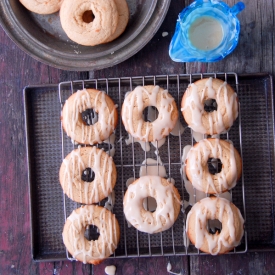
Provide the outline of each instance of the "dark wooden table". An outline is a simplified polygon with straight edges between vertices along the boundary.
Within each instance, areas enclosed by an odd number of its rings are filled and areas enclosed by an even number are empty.
[[[222,61],[213,64],[205,63],[173,63],[168,56],[168,46],[172,37],[177,16],[181,9],[193,1],[176,1],[172,0],[167,17],[159,30],[149,44],[133,57],[119,65],[99,71],[87,72],[72,72],[56,69],[43,64],[28,56],[9,39],[2,29],[0,29],[0,189],[0,274],[104,274],[105,265],[115,264],[117,268],[117,274],[156,274],[160,275],[167,274],[166,267],[169,260],[171,262],[173,271],[188,274],[275,274],[275,252],[251,252],[244,254],[219,256],[161,257],[157,258],[109,259],[98,266],[84,265],[78,262],[68,262],[34,263],[31,258],[30,247],[30,229],[29,200],[27,182],[27,171],[22,90],[28,84],[56,83],[60,81],[104,77],[113,77],[161,74],[205,72],[220,72],[233,71],[238,73],[269,72],[274,76],[275,70],[274,58],[275,54],[275,26],[274,22],[275,0],[244,0],[246,8],[239,16],[241,23],[241,30],[240,43],[234,52]],[[232,5],[238,1],[228,0],[227,4]],[[161,32],[168,32],[168,36],[163,37]]]

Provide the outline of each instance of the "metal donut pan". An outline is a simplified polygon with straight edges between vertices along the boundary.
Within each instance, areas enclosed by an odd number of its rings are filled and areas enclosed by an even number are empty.
[[[44,15],[36,14],[27,10],[18,0],[2,0],[0,3],[0,23],[7,34],[15,43],[18,47],[37,60],[50,66],[66,70],[79,71],[88,71],[97,70],[113,66],[129,58],[139,51],[148,43],[159,28],[167,13],[171,0],[127,0],[130,12],[130,18],[127,27],[122,35],[112,42],[91,47],[80,45],[70,40],[62,29],[59,16],[59,12],[48,15]]]

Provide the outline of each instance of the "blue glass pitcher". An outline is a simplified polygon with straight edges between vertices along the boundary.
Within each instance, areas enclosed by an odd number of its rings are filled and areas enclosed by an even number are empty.
[[[218,0],[197,0],[187,7],[180,13],[177,21],[175,33],[171,41],[169,48],[169,54],[172,60],[178,62],[191,62],[195,61],[206,62],[214,62],[222,59],[233,51],[238,44],[240,28],[240,24],[236,15],[244,9],[245,7],[244,3],[239,2],[230,8],[226,3]]]

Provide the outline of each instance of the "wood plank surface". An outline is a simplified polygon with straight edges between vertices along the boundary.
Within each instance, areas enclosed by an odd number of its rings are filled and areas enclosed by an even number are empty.
[[[175,24],[179,12],[192,1],[188,0],[175,1],[171,0],[171,5],[166,18],[160,29],[155,35],[151,42],[133,57],[113,67],[98,71],[86,73],[64,71],[47,66],[33,59],[20,50],[6,35],[0,28],[0,156],[0,194],[1,198],[0,207],[0,274],[54,274],[83,275],[92,274],[99,275],[104,274],[105,265],[115,264],[117,268],[117,275],[144,274],[154,274],[161,275],[168,274],[166,270],[169,261],[172,266],[172,271],[184,274],[233,274],[275,274],[275,252],[257,253],[250,253],[235,255],[226,255],[217,257],[207,256],[113,259],[109,259],[97,266],[85,265],[79,262],[65,262],[36,263],[31,260],[29,201],[27,183],[27,168],[25,142],[22,90],[28,84],[56,83],[67,80],[93,78],[182,73],[235,71],[239,73],[266,72],[275,73],[274,56],[274,20],[275,0],[242,0],[246,5],[246,9],[238,15],[241,22],[241,32],[239,45],[233,53],[222,61],[215,63],[175,63],[169,58],[168,51],[169,44],[174,32]],[[226,0],[231,7],[238,0]],[[163,34],[167,32],[167,37]]]
[[[70,79],[87,78],[87,73],[71,72],[67,72],[49,67],[35,60],[24,53],[19,49],[15,45],[6,35],[1,28],[0,33],[0,85],[1,89],[0,96],[0,193],[1,200],[0,205],[0,274],[39,274],[41,270],[50,269],[49,265],[33,263],[31,259],[30,240],[30,229],[29,200],[27,182],[27,168],[23,105],[23,88],[28,84],[55,83]]]
[[[154,258],[140,258],[118,259],[108,259],[101,264],[94,267],[94,274],[97,275],[104,274],[105,267],[109,265],[116,265],[116,274],[127,275],[131,274],[146,275],[167,275],[167,265],[169,261],[172,267],[172,271],[178,273],[182,272],[182,275],[188,274],[188,257],[156,257]]]
[[[210,256],[190,257],[190,275],[197,275],[214,274],[221,275],[219,274],[242,275],[270,275],[275,274],[275,264],[274,260],[275,254],[274,252],[270,253],[259,253],[250,253],[234,255],[224,255],[216,257]]]

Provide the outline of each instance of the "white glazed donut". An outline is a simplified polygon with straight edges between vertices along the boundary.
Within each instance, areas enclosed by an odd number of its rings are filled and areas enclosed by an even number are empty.
[[[86,205],[74,210],[67,219],[62,234],[64,244],[73,257],[84,263],[98,264],[113,253],[117,247],[120,237],[120,232],[119,225],[115,216],[115,215],[105,208],[95,205]],[[98,239],[89,241],[85,238],[84,233],[88,225],[93,225],[98,228],[100,235]]]
[[[223,140],[217,139],[204,139],[194,145],[190,150],[187,155],[186,162],[186,167],[182,167],[186,170],[187,177],[195,188],[203,192],[211,194],[222,193],[233,188],[236,184],[241,175],[242,169],[242,163],[241,158],[238,152],[231,143]],[[215,159],[220,159],[222,164],[222,168],[220,172],[213,175],[209,172],[208,165],[208,161],[210,158]]]
[[[244,222],[243,218],[238,208],[234,204],[223,198],[209,197],[201,200],[192,207],[187,216],[187,221],[186,228],[187,234],[190,240],[195,246],[198,249],[204,252],[212,254],[212,255],[223,254],[231,250],[235,247],[239,245],[244,232],[243,228]],[[207,229],[209,220],[218,220],[222,223],[222,228],[220,233],[217,232],[214,234],[209,233]]]
[[[114,130],[117,124],[118,119],[117,110],[115,105],[112,100],[108,95],[101,91],[93,89],[83,89],[85,90],[80,90],[73,94],[69,98],[64,105],[62,112],[62,124],[63,128],[67,134],[75,142],[82,144],[88,144],[92,145],[94,144],[101,143],[109,137]],[[86,125],[84,121],[82,120],[81,113],[88,109],[94,109],[97,114],[98,112],[98,120],[95,124],[91,125]]]
[[[130,184],[125,194],[123,202],[123,207],[125,216],[129,223],[131,224],[140,231],[152,234],[169,229],[174,223],[178,216],[181,207],[180,196],[174,185],[165,179],[158,176],[143,176],[135,181],[134,183]],[[155,212],[151,212],[144,209],[143,204],[143,200],[149,197],[155,198],[157,205]]]
[[[188,87],[182,99],[181,108],[182,113],[187,124],[196,132],[209,135],[219,134],[228,130],[233,124],[238,115],[238,104],[237,95],[231,87],[230,85],[223,81],[218,79],[207,78],[196,81]],[[217,106],[217,110],[208,113],[204,108],[204,103],[210,99],[216,100]]]
[[[124,101],[122,108],[122,120],[124,125],[126,129],[133,137],[146,142],[156,141],[160,140],[169,134],[174,127],[177,121],[178,117],[178,112],[176,104],[174,98],[165,90],[157,86],[149,85],[151,86],[138,86],[131,92],[127,95]],[[152,122],[147,121],[147,122],[143,120],[143,110],[149,106],[153,106],[157,108],[159,114],[156,120]]]

